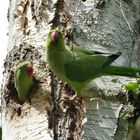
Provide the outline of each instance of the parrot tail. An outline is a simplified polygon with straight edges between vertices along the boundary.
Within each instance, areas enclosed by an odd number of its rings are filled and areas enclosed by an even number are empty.
[[[105,75],[115,75],[120,76],[133,77],[137,77],[138,74],[140,74],[140,69],[138,68],[132,68],[126,67],[112,66],[107,66],[109,67],[104,68],[103,73]]]

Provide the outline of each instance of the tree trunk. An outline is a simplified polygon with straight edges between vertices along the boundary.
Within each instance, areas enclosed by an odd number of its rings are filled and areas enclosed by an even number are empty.
[[[87,140],[125,140],[127,137],[129,122],[121,118],[121,113],[124,109],[129,107],[128,96],[122,86],[126,82],[136,80],[131,78],[111,76],[103,77],[94,80],[91,84],[88,91],[89,96],[86,100],[78,99],[72,102],[60,100],[66,92],[72,92],[72,89],[66,84],[60,81],[49,69],[46,61],[45,50],[45,46],[48,32],[52,28],[58,27],[63,31],[66,43],[71,47],[86,47],[97,51],[114,53],[121,51],[123,55],[113,64],[117,65],[132,66],[139,66],[139,45],[137,37],[140,32],[139,23],[140,23],[139,0],[107,0],[109,1],[101,0],[82,0],[29,0],[11,0],[8,14],[9,26],[9,50],[4,65],[5,69],[2,90],[3,101],[2,102],[3,107],[2,112],[2,120],[3,140],[45,140],[78,140],[82,139]],[[25,60],[29,61],[33,64],[34,72],[34,78],[37,81],[33,89],[31,99],[31,105],[27,104],[20,105],[17,101],[17,93],[14,86],[13,79],[13,75],[16,65]],[[133,136],[132,134],[130,139],[133,140]]]

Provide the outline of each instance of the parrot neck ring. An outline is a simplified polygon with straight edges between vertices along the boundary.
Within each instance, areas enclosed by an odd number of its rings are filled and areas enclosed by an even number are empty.
[[[58,40],[58,33],[54,31],[54,32],[51,33],[51,39],[53,43],[56,43]]]
[[[33,72],[33,68],[31,64],[28,64],[26,68],[27,72],[28,75],[31,76],[32,76]]]

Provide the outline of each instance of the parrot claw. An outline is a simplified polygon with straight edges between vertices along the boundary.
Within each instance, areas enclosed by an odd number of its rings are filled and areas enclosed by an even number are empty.
[[[77,99],[77,97],[76,99],[77,95],[78,94],[71,96],[73,97],[65,96],[60,99],[60,102],[70,102],[68,103],[73,102]]]
[[[72,101],[76,99],[77,95],[76,93],[75,95],[74,95],[68,99]]]
[[[84,102],[82,102],[82,98],[77,97],[77,94],[75,94],[75,95],[71,97],[67,96],[64,97],[60,99],[60,105],[67,106],[71,107],[70,106],[72,105],[77,106],[82,106],[80,105]]]

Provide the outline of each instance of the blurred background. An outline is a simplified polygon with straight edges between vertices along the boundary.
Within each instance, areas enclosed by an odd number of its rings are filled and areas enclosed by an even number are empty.
[[[1,86],[3,78],[3,74],[2,74],[4,69],[3,66],[4,60],[7,54],[8,42],[8,23],[7,16],[9,4],[9,0],[7,0],[3,2],[0,5],[0,92],[1,90]],[[1,130],[2,132],[1,125],[2,127],[1,118],[2,118],[1,115],[1,93],[0,96],[0,140],[2,140],[1,133],[2,133]]]
[[[0,86],[2,82],[2,73],[4,69],[3,70],[3,65],[4,59],[7,53],[8,43],[8,25],[7,16],[9,4],[9,0],[8,0],[4,1],[4,2],[0,4]]]

